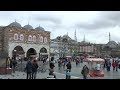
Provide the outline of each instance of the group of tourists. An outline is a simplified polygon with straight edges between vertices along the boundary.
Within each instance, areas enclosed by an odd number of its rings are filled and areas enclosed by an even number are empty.
[[[38,66],[38,64],[36,60],[31,60],[29,59],[27,63],[25,69],[26,74],[27,72],[27,77],[25,78],[30,79],[36,79],[37,72]]]
[[[107,71],[110,71],[112,66],[113,70],[114,71],[118,71],[119,68],[120,70],[120,61],[112,59],[112,61],[110,60],[105,60],[104,67],[105,69],[106,67]]]
[[[8,57],[6,60],[6,68],[11,68],[13,73],[15,73],[15,69],[17,65],[17,61],[13,58]]]
[[[58,64],[58,69],[61,70],[63,65],[63,69],[67,69],[66,68],[70,70],[70,72],[72,67],[71,64],[71,60],[70,60],[66,58],[62,58],[64,59],[59,59]]]

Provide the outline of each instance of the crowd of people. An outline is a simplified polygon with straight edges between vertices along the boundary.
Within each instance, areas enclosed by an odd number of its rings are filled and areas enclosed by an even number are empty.
[[[38,65],[36,60],[29,60],[26,65],[25,70],[25,71],[27,74],[27,79],[36,79],[36,77]]]
[[[74,60],[70,58],[65,58],[65,57],[63,58],[59,58],[59,60],[57,60],[58,65],[58,69],[61,70],[67,71],[66,72],[66,79],[70,79],[71,78],[70,75],[72,67],[72,66],[71,62],[75,62],[76,66],[81,65],[79,64],[83,62],[83,60],[79,58],[74,59]],[[37,71],[39,66],[38,64],[38,60],[29,58],[27,60],[26,68],[25,66],[24,70],[26,73],[26,79],[36,79]],[[103,59],[105,60],[104,65],[104,67],[102,67],[108,71],[108,72],[111,71],[111,66],[113,70],[114,71],[118,72],[118,69],[120,69],[120,61],[115,59]],[[54,59],[52,56],[49,62],[49,75],[54,76],[55,79],[56,77],[55,73],[54,75],[54,70],[55,66],[54,63],[55,65]],[[81,75],[82,74],[84,79],[87,79],[87,77],[89,73],[90,70],[89,69],[87,66],[88,65],[84,65],[81,71]],[[8,59],[10,60],[9,63],[9,67],[12,68],[13,73],[15,73],[15,69],[18,63],[17,64],[17,59],[16,61],[13,57],[12,59]],[[40,60],[44,63],[48,60],[44,58],[43,60]],[[96,68],[98,71],[100,66],[98,63]],[[22,61],[21,58],[19,61],[23,62]]]
[[[108,69],[107,70],[107,71],[111,71],[111,66],[113,69],[113,71],[118,71],[119,68],[120,70],[120,61],[114,59],[110,60],[111,59],[105,59],[104,68]]]

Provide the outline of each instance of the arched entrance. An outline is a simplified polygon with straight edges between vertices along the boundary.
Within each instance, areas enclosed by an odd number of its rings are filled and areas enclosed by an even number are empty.
[[[34,48],[30,48],[27,52],[26,56],[28,57],[28,58],[36,55],[37,54],[35,49]]]
[[[20,59],[25,57],[25,53],[22,47],[21,46],[17,46],[13,49],[12,54],[13,59]]]
[[[40,60],[47,59],[48,58],[47,49],[43,47],[43,48],[40,49],[39,58]]]

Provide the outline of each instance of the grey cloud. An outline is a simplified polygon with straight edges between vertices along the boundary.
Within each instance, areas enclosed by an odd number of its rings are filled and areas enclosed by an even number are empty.
[[[47,21],[51,22],[55,24],[61,24],[61,20],[59,18],[47,16],[37,16],[39,17],[35,17],[34,20],[39,21]]]
[[[100,11],[98,18],[96,19],[91,23],[88,22],[84,23],[81,22],[76,24],[75,26],[79,28],[90,29],[90,30],[93,29],[98,29],[105,28],[114,27],[118,25],[120,25],[120,12],[118,11],[110,11],[112,12],[106,11],[102,11],[101,13]]]

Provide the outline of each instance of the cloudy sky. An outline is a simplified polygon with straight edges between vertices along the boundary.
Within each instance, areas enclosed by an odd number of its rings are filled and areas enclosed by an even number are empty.
[[[120,42],[120,11],[0,11],[0,26],[6,26],[15,21],[15,20],[23,26],[29,23],[29,24],[33,26],[33,28],[38,27],[39,25],[45,29],[46,31],[50,31],[51,33],[51,39],[56,38],[56,37],[61,35],[62,36],[68,33],[69,36],[73,39],[74,39],[74,33],[76,28],[76,33],[77,39],[79,42],[83,40],[84,34],[86,38],[86,41],[93,43],[107,43],[109,39],[109,31],[111,34],[111,40],[113,40],[117,42]]]

